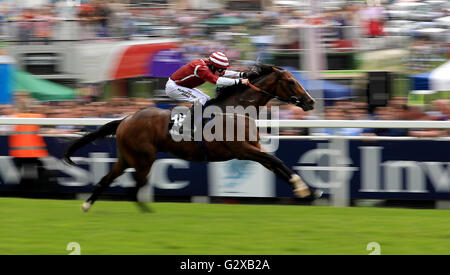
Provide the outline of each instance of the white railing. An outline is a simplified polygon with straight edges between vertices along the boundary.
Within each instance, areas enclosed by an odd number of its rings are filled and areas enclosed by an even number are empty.
[[[120,118],[28,118],[4,117],[0,119],[0,125],[37,125],[58,126],[63,125],[84,126],[98,126],[103,125],[111,121],[119,119]]]
[[[270,136],[272,135],[261,136],[261,138],[269,139],[288,140],[360,140],[369,141],[392,140],[403,141],[420,140],[429,140],[446,141],[450,141],[450,136],[442,137],[426,137],[404,136],[366,136],[362,135],[358,136],[345,136],[322,134],[314,134],[312,135],[299,136],[291,135],[286,135]]]
[[[450,121],[417,121],[383,120],[257,120],[257,126],[260,127],[298,128],[409,128],[432,129],[450,129]]]
[[[445,129],[450,129],[450,121],[417,121],[395,120],[256,120],[257,127],[299,128],[392,128]],[[0,119],[0,125],[46,125],[51,126],[63,125],[86,126],[99,126],[121,118],[24,118],[4,117]]]

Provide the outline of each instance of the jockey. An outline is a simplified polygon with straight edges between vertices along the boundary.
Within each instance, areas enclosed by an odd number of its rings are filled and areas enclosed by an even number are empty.
[[[165,90],[167,95],[171,98],[195,103],[200,102],[203,106],[211,98],[197,88],[205,82],[209,82],[215,84],[219,87],[242,84],[247,85],[249,80],[245,78],[247,73],[228,70],[229,64],[228,58],[221,52],[214,52],[208,58],[198,59],[192,61],[182,67],[172,74],[166,84]]]

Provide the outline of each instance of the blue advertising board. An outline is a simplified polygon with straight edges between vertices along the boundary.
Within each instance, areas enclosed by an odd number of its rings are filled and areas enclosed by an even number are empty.
[[[171,76],[174,72],[183,66],[184,64],[183,52],[176,50],[170,49],[172,50],[162,50],[157,53],[152,59],[149,63],[149,71],[152,73],[148,76],[155,77],[162,77],[166,78]]]
[[[282,141],[276,155],[285,162],[287,166],[298,172],[306,182],[312,186],[322,189],[329,194],[332,188],[348,187],[350,199],[417,199],[446,200],[450,199],[450,147],[448,141],[426,140],[389,140],[383,141],[340,140],[336,141]],[[284,196],[289,195],[290,190],[282,186],[282,181],[277,179],[277,196]]]
[[[0,55],[0,104],[10,104],[12,101],[13,87],[14,65],[14,61],[11,57],[3,55]]]
[[[403,199],[426,200],[450,200],[450,148],[448,141],[430,140],[395,140],[371,141],[338,139],[340,140],[281,140],[275,155],[291,169],[302,177],[311,186],[322,189],[327,197],[336,189],[347,190],[349,199]],[[253,162],[237,160],[217,163],[195,163],[174,158],[166,154],[159,153],[149,177],[149,181],[154,188],[154,194],[169,196],[220,196],[243,197],[294,197],[290,186],[262,166]],[[70,167],[60,160],[71,139],[56,137],[45,137],[50,155],[44,162],[47,169],[57,172],[58,192],[69,192],[82,193],[91,192],[94,186],[108,171],[116,159],[115,139],[108,139],[88,145],[75,154],[74,159],[79,165]],[[18,170],[12,158],[8,157],[7,136],[0,136],[0,190],[16,188],[20,178]],[[134,186],[130,171],[124,174],[112,185],[108,192],[127,192],[128,188]]]

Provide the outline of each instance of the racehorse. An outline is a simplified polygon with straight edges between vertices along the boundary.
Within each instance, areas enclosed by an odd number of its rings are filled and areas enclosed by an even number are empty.
[[[264,151],[261,146],[258,132],[256,140],[230,141],[174,141],[168,133],[171,110],[149,107],[123,119],[112,121],[104,125],[97,130],[82,137],[73,142],[65,152],[64,159],[67,163],[75,165],[70,158],[78,149],[100,138],[115,134],[117,143],[118,159],[109,172],[96,185],[92,194],[82,205],[82,211],[88,211],[104,190],[128,168],[135,168],[133,176],[136,184],[132,194],[139,207],[144,211],[150,211],[144,203],[139,202],[137,196],[138,190],[147,183],[147,177],[158,152],[168,153],[176,157],[190,161],[224,161],[235,159],[256,161],[272,171],[279,177],[291,185],[295,194],[300,197],[310,197],[315,198],[321,195],[320,191],[311,188],[279,159]],[[258,64],[250,68],[253,73],[249,80],[253,84],[226,87],[218,96],[205,105],[212,104],[224,110],[226,106],[241,106],[245,108],[249,106],[264,106],[273,98],[298,106],[306,111],[314,109],[314,100],[290,72],[274,66]],[[239,120],[233,117],[235,125]],[[246,131],[250,131],[247,126]]]

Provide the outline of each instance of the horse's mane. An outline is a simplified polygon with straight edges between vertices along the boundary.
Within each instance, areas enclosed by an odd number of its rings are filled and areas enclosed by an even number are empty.
[[[212,105],[217,103],[244,91],[248,87],[243,85],[238,85],[240,86],[231,86],[221,87],[216,89],[216,97],[207,102],[207,105]],[[262,64],[256,64],[247,72],[254,72],[258,73],[253,75],[248,79],[252,82],[255,82],[255,80],[259,79],[273,72],[273,67],[272,65]]]

